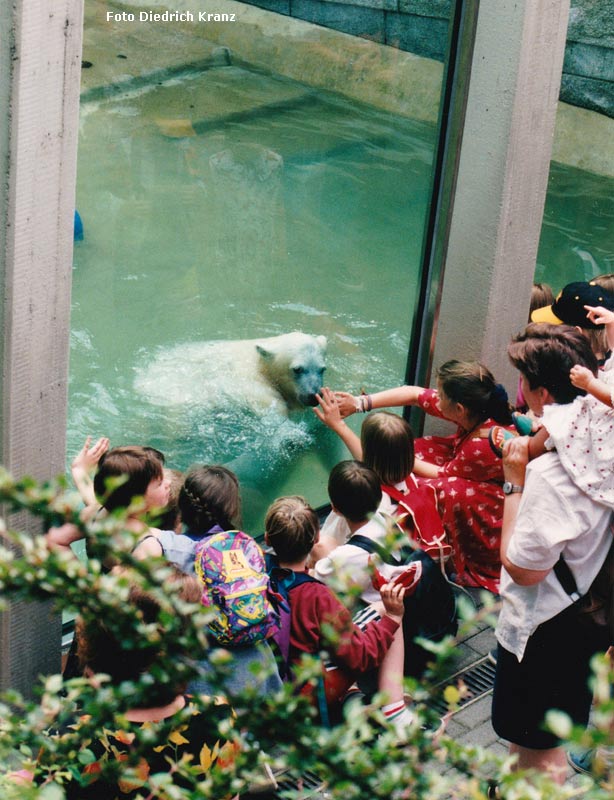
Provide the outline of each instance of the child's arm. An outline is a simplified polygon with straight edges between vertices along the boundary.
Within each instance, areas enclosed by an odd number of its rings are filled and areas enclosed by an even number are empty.
[[[373,394],[354,396],[345,392],[335,392],[341,415],[344,418],[359,411],[365,412],[380,408],[416,405],[420,394],[424,391],[423,387],[405,385]]]
[[[588,313],[587,314],[587,318],[596,325],[604,324],[609,350],[614,349],[614,312],[600,306],[593,307],[588,305],[584,307]]]
[[[333,537],[321,535],[317,543],[313,547],[310,553],[308,561],[308,567],[313,568],[317,562],[330,554],[338,545],[336,541]]]
[[[430,463],[416,457],[412,472],[419,477],[429,478],[438,477],[440,473],[440,469],[437,465]]]
[[[55,550],[62,552],[72,552],[70,545],[74,542],[78,541],[84,538],[83,532],[75,525],[71,523],[66,523],[59,527],[52,527],[45,535],[45,539],[49,548]]]
[[[156,534],[151,529],[137,544],[134,549],[132,555],[137,560],[145,560],[150,557],[158,558],[164,556],[164,550]]]
[[[109,444],[109,439],[103,436],[90,448],[91,438],[89,435],[85,441],[84,446],[74,458],[71,465],[71,472],[75,485],[87,508],[94,506],[98,507],[100,505],[97,501],[94,492],[92,476],[101,457],[108,450]]]
[[[545,443],[549,436],[547,429],[542,426],[531,436],[529,437],[528,446],[529,460],[532,460],[547,452],[545,445]]]
[[[320,405],[313,409],[317,417],[340,437],[354,458],[358,460],[362,460],[362,446],[359,438],[356,433],[349,428],[343,420],[341,412],[336,395],[329,388],[323,387],[321,395],[316,395]]]
[[[613,392],[611,387],[603,381],[595,377],[591,371],[587,368],[576,364],[570,371],[570,379],[572,384],[576,387],[584,390],[609,407],[613,407]]]

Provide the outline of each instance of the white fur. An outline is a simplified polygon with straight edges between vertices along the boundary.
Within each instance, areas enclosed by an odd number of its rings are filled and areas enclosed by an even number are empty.
[[[163,406],[191,405],[212,408],[233,406],[253,409],[257,414],[273,409],[282,413],[314,403],[309,397],[321,389],[326,338],[298,332],[292,332],[269,338],[231,341],[215,341],[183,344],[161,350],[150,364],[137,370],[135,388],[152,403]]]

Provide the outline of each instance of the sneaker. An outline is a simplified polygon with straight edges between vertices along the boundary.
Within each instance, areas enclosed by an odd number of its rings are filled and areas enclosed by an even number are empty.
[[[525,415],[514,412],[512,415],[513,423],[519,435],[523,436],[527,435],[530,436],[534,434],[533,425],[531,418]]]
[[[594,777],[593,768],[593,763],[595,754],[595,750],[592,748],[580,751],[571,751],[567,752],[567,760],[569,764],[576,772]]]
[[[487,655],[487,658],[490,663],[496,666],[497,662],[498,648],[494,647],[495,648],[491,649]]]
[[[571,751],[567,753],[567,760],[571,767],[578,773],[589,775],[597,780],[614,767],[614,749],[609,746],[601,746],[596,749],[592,748],[576,751]]]
[[[489,429],[488,437],[488,441],[492,449],[496,456],[502,457],[504,444],[507,440],[518,437],[517,431],[511,431],[501,426],[496,425]]]

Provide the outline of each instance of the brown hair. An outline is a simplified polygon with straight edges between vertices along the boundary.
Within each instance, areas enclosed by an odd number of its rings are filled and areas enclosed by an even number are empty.
[[[363,423],[361,430],[361,440],[363,455],[363,462],[377,474],[381,482],[386,485],[393,485],[405,479],[412,471],[414,464],[414,437],[409,423],[399,415],[386,411],[378,411],[367,416]]]
[[[441,365],[437,373],[437,377],[446,396],[454,402],[462,405],[472,416],[481,421],[490,418],[502,424],[512,424],[511,410],[506,392],[502,385],[497,383],[489,369],[481,363],[450,360]]]
[[[330,474],[328,484],[328,493],[332,504],[339,513],[350,521],[356,523],[364,521],[378,509],[382,495],[380,478],[370,467],[359,461],[346,460],[341,462],[334,467]]]
[[[194,466],[187,474],[180,492],[178,502],[182,520],[189,530],[195,533],[205,533],[217,524],[224,530],[231,530],[239,526],[241,506],[238,480],[235,474],[223,466],[212,465]]]
[[[531,323],[523,331],[513,338],[508,348],[508,354],[512,363],[527,380],[532,390],[542,387],[548,390],[557,403],[564,404],[572,402],[577,396],[586,394],[583,390],[573,386],[569,377],[571,367],[577,364],[587,367],[596,375],[598,367],[597,360],[584,331],[565,325],[555,325],[543,323]]]
[[[178,504],[179,496],[184,480],[184,474],[178,470],[167,468],[163,469],[164,476],[169,482],[169,499],[164,511],[158,518],[156,522],[157,527],[163,530],[171,530],[179,533],[181,529],[181,517]]]
[[[319,531],[319,522],[317,514],[302,496],[295,495],[279,498],[269,507],[265,519],[265,534],[268,542],[282,562],[290,563],[302,559],[310,552],[316,541]]]
[[[164,455],[158,450],[152,447],[134,446],[122,446],[114,448],[103,455],[99,462],[98,469],[94,478],[94,491],[101,504],[109,511],[128,507],[134,498],[145,494],[151,481],[163,478]],[[109,489],[108,482],[114,478],[125,478],[124,482],[115,488]]]
[[[531,322],[531,314],[536,309],[551,305],[554,301],[554,295],[551,287],[545,283],[533,283],[531,292],[529,314],[528,322]]]

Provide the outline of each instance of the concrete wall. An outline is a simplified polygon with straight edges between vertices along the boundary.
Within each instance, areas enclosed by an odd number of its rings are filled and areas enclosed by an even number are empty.
[[[0,169],[0,285],[2,289],[2,312],[0,462],[17,476],[31,475],[43,481],[64,472],[73,219],[76,170],[82,6],[79,0],[18,0],[0,5]],[[10,686],[28,694],[38,674],[59,670],[61,618],[46,605],[15,602],[0,616],[0,690]],[[23,515],[12,515],[11,526],[37,533],[37,523]]]
[[[199,11],[235,13],[236,21],[232,24],[221,22],[175,24],[172,29],[174,37],[179,31],[185,36],[203,40],[203,52],[207,41],[228,47],[232,61],[241,60],[260,68],[338,93],[381,109],[412,118],[432,122],[437,120],[443,68],[441,61],[384,45],[363,36],[343,33],[289,16],[288,9],[295,8],[296,0],[258,0],[259,5],[282,12],[274,13],[249,3],[230,0],[175,0],[171,10],[190,10],[197,16]],[[552,157],[555,161],[614,178],[614,120],[602,114],[559,102]],[[339,0],[335,8],[347,14],[348,6],[360,3],[363,10],[377,4],[375,10],[381,16],[391,13],[387,7],[396,5],[405,11],[411,7],[422,21],[429,22],[428,10],[441,21],[450,8],[450,0],[351,0]],[[104,8],[165,10],[170,4],[161,0],[105,0]],[[141,35],[150,36],[157,55],[178,52],[166,42],[164,25],[156,29],[136,23]],[[323,0],[307,0],[310,9],[314,4]],[[163,68],[165,59],[159,58],[159,69]],[[129,23],[123,23],[123,31],[128,32]]]
[[[451,0],[245,0],[245,2],[270,10],[403,49],[425,57],[443,60],[445,56]],[[571,7],[560,99],[573,105],[614,116],[614,8],[611,0],[575,0]]]

